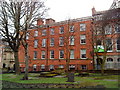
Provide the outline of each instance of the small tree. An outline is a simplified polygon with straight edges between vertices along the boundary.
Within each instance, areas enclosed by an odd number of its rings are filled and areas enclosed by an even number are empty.
[[[23,1],[24,5],[23,11],[26,11],[23,13],[24,17],[24,22],[22,32],[21,36],[22,34],[23,38],[22,36],[23,40],[22,38],[22,44],[24,48],[25,62],[25,73],[23,78],[24,80],[28,80],[28,76],[29,62],[28,44],[27,37],[29,32],[29,28],[33,27],[34,26],[35,27],[33,23],[39,18],[41,17],[42,19],[44,17],[45,13],[48,9],[44,6],[44,2],[40,1],[41,2],[33,2],[32,0],[28,2],[24,2]]]
[[[72,51],[74,43],[76,42],[74,42],[75,40],[75,34],[74,36],[76,29],[75,27],[74,29],[74,24],[73,23],[70,19],[66,21],[66,30],[64,32],[63,37],[64,45],[64,49],[65,53],[64,53],[66,61],[66,69],[68,80],[66,81],[71,82],[75,81],[74,80],[74,76],[73,79],[69,79],[71,78],[71,73],[69,73],[69,70],[70,60],[75,58],[73,57],[75,56],[71,57],[72,55],[71,54],[75,52],[73,51]]]

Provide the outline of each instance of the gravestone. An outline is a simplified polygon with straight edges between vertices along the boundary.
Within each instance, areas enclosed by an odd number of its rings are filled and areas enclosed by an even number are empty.
[[[67,82],[74,82],[74,74],[75,73],[71,72],[69,73],[68,74],[68,78]]]

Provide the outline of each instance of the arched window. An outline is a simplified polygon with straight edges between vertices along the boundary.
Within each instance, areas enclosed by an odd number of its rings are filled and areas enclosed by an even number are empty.
[[[36,71],[37,65],[34,64],[33,66],[33,70]]]
[[[120,62],[120,58],[119,59],[118,57],[117,62]]]
[[[4,64],[3,62],[3,68],[7,67],[6,66],[5,62]]]
[[[71,65],[70,64],[69,69],[75,69],[75,65]]]
[[[49,66],[50,70],[54,70],[54,65],[51,65]]]
[[[44,68],[45,70],[45,65],[43,63],[41,66],[42,71]]]
[[[64,65],[59,65],[59,68],[64,68]]]
[[[105,28],[105,34],[111,34],[112,32],[112,26],[111,25],[107,25]]]
[[[113,59],[111,58],[107,58],[107,62],[113,62]]]

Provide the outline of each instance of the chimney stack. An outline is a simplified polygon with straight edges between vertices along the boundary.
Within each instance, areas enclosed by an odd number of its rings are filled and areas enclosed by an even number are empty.
[[[92,9],[92,16],[96,14],[96,11],[94,7]]]
[[[37,25],[39,26],[44,24],[44,22],[42,18],[39,18],[37,21]]]
[[[55,22],[55,20],[51,18],[47,19],[46,20],[46,24],[50,24]]]

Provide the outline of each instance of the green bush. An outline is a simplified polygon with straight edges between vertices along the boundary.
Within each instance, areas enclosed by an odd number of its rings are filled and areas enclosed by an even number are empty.
[[[52,71],[52,73],[61,74],[65,73],[65,70],[62,68],[57,68],[56,70]]]
[[[57,75],[59,75],[51,72],[41,72],[40,75],[40,77],[52,77]]]

